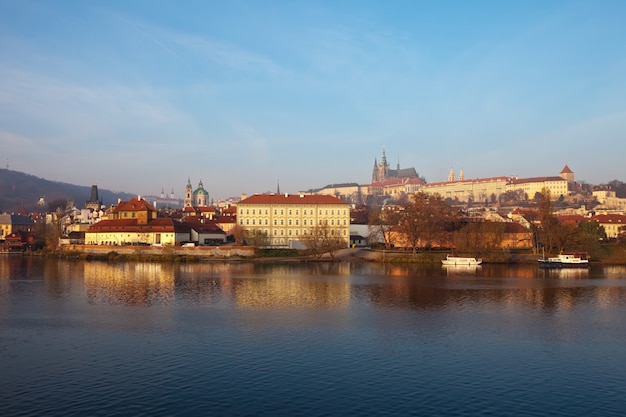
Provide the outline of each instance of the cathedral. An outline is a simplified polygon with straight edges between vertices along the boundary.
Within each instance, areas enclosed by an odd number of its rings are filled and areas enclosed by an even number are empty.
[[[204,188],[201,179],[196,190],[193,189],[189,178],[188,180],[185,191],[184,207],[205,207],[209,205],[209,194]]]
[[[380,164],[375,158],[372,176],[372,183],[383,182],[392,179],[413,178],[417,178],[419,177],[415,169],[416,168],[410,168],[400,169],[400,165],[399,160],[397,164],[397,169],[394,170],[390,169],[390,165],[387,160],[384,148]]]

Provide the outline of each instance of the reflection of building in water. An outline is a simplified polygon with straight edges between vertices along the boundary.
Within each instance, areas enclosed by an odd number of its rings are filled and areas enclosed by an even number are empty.
[[[244,280],[237,283],[235,290],[235,298],[238,306],[246,308],[313,308],[323,306],[347,306],[350,301],[350,292],[351,286],[349,282],[337,283],[331,283],[327,281],[302,281],[293,279],[269,278],[265,279]]]
[[[112,264],[96,262],[86,262],[84,270],[86,292],[90,303],[100,303],[134,305],[148,305],[167,302],[173,299],[174,293],[174,274],[172,266],[153,263],[132,263]]]

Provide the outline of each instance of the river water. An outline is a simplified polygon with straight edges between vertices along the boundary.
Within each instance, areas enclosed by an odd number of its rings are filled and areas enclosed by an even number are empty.
[[[116,415],[309,416],[407,415],[426,416],[623,416],[626,411],[626,266],[593,266],[588,270],[541,271],[535,265],[517,266],[487,265],[472,269],[349,263],[323,264],[210,263],[194,264],[120,263],[47,260],[7,255],[0,257],[0,416],[112,416]]]

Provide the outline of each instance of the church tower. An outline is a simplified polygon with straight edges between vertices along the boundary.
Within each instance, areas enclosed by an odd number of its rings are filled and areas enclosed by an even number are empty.
[[[193,191],[191,183],[189,177],[188,180],[185,190],[184,207],[192,207],[193,203]]]
[[[455,177],[454,172],[452,167],[451,167],[448,177],[448,182],[452,182],[455,181]]]
[[[390,166],[386,158],[385,150],[383,147],[383,152],[381,162],[377,163],[375,158],[372,178],[372,182],[380,182],[384,181],[388,178],[389,174]]]

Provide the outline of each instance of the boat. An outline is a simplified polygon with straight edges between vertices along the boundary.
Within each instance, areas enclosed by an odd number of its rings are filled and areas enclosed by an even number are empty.
[[[446,258],[441,261],[443,265],[455,265],[453,266],[460,265],[464,265],[462,266],[468,265],[472,266],[473,265],[479,265],[483,262],[481,258],[465,257],[459,257],[447,255]]]
[[[538,260],[540,267],[549,268],[579,267],[589,267],[589,260],[586,253],[571,253],[569,254],[560,254],[555,257],[543,258]]]

